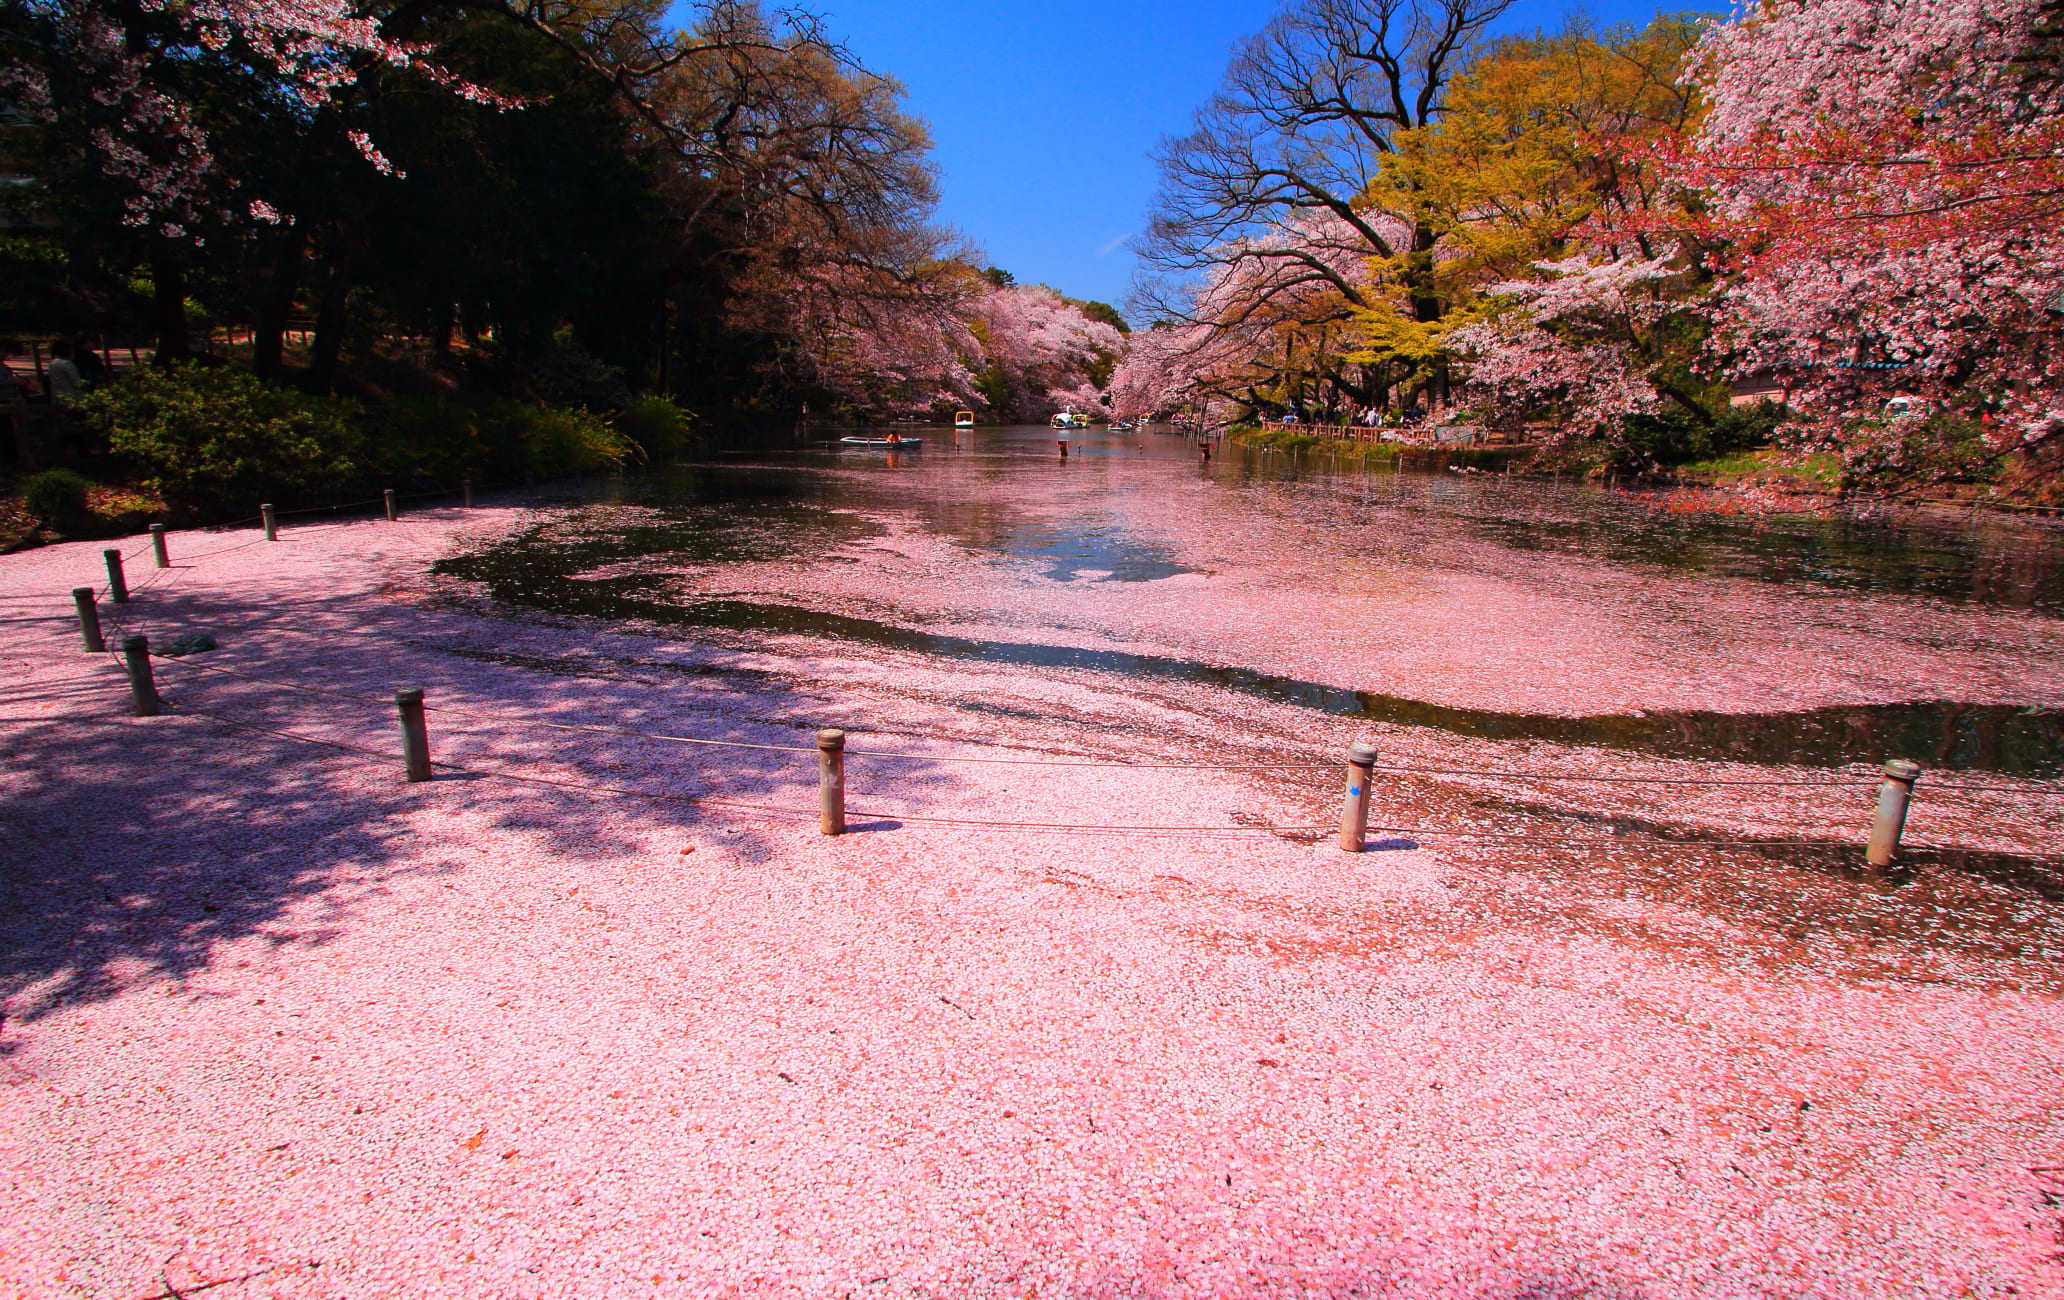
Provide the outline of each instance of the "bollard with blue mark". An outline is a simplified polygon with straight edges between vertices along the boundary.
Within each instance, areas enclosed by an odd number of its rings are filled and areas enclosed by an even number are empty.
[[[1367,825],[1370,790],[1377,751],[1373,744],[1359,742],[1350,746],[1347,753],[1345,790],[1338,845],[1343,852],[1358,852],[1363,851]]]

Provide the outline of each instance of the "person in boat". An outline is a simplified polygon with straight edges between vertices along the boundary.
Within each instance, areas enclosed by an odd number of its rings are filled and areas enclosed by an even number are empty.
[[[900,443],[902,439],[900,432],[892,429],[887,434],[886,441],[892,444]]]

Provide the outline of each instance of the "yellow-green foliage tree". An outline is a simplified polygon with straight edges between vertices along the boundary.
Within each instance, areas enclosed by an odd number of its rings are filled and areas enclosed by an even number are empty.
[[[1557,34],[1501,40],[1484,50],[1450,88],[1446,112],[1425,127],[1401,133],[1358,203],[1422,234],[1407,252],[1369,259],[1370,284],[1353,310],[1354,327],[1348,334],[1350,360],[1412,372],[1442,391],[1459,350],[1454,335],[1501,310],[1495,286],[1531,275],[1537,265],[1567,256],[1571,235],[1598,217],[1659,202],[1658,182],[1641,163],[1629,161],[1628,144],[1694,127],[1698,101],[1678,80],[1683,61],[1696,44],[1700,28],[1687,18],[1660,17],[1644,29],[1597,33],[1578,25]]]

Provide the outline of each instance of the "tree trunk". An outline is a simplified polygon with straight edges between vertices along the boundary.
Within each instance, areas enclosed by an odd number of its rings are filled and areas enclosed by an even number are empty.
[[[345,310],[350,284],[351,249],[341,237],[335,244],[317,315],[308,379],[308,388],[317,393],[327,393],[333,389],[341,357],[342,337],[345,326]]]
[[[185,309],[185,283],[181,255],[176,248],[161,242],[154,246],[151,257],[151,268],[154,291],[154,309],[157,338],[155,364],[162,367],[190,359],[191,341]]]
[[[670,379],[670,346],[669,323],[670,305],[667,293],[663,288],[660,296],[659,311],[659,350],[656,381],[658,392],[663,396],[671,396]]]
[[[454,333],[457,325],[457,304],[445,301],[438,309],[434,324],[433,347],[434,360],[441,367],[450,361]]]
[[[262,378],[279,379],[284,373],[284,337],[298,289],[301,266],[306,244],[305,230],[297,225],[282,233],[272,279],[262,303],[253,339],[253,371]]]
[[[1442,318],[1442,310],[1435,282],[1435,258],[1436,232],[1429,226],[1421,225],[1415,228],[1411,251],[1407,259],[1406,284],[1416,321],[1429,324]]]

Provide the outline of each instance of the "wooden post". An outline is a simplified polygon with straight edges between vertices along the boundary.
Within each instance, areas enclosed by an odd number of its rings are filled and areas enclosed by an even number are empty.
[[[170,567],[166,538],[165,526],[161,523],[154,523],[149,526],[155,558],[156,567],[162,569]]]
[[[397,521],[396,495],[393,489],[386,489],[383,494],[386,519],[390,522]]]
[[[473,508],[473,487],[470,478],[464,478],[462,482],[462,498],[464,508],[469,509]]]
[[[1895,858],[1903,832],[1914,784],[1922,769],[1910,760],[1896,759],[1887,762],[1883,769],[1885,780],[1881,786],[1877,808],[1867,848],[1867,863],[1875,868],[1889,866]]]
[[[1359,742],[1349,746],[1346,763],[1345,791],[1339,834],[1339,846],[1342,851],[1359,852],[1363,850],[1366,831],[1370,788],[1377,751],[1373,745]]]
[[[139,717],[157,716],[160,712],[161,702],[155,689],[146,636],[133,634],[124,638],[122,648],[131,688],[134,714]]]
[[[274,507],[270,504],[261,504],[261,517],[265,541],[277,541],[276,532],[277,528]]]
[[[415,687],[396,689],[394,697],[400,719],[406,780],[411,783],[431,781],[432,773],[428,747],[423,690]]]
[[[129,597],[123,570],[122,557],[119,549],[110,548],[103,551],[108,574],[111,600],[116,603],[125,603]]]
[[[834,836],[844,833],[844,755],[845,733],[837,728],[818,731],[820,794],[820,830],[823,835]]]
[[[81,587],[73,590],[84,648],[88,653],[103,653],[106,648],[99,622],[93,588]]]

